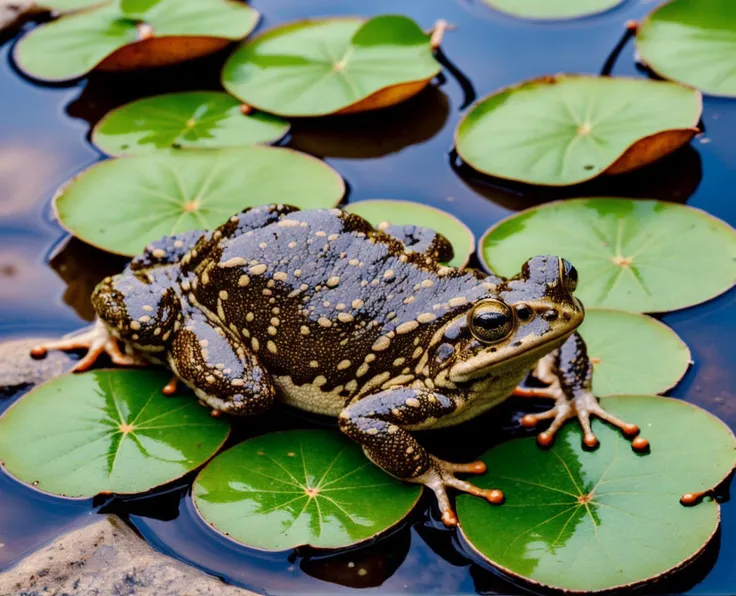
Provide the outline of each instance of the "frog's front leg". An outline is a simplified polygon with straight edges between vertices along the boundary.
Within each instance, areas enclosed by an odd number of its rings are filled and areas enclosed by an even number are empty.
[[[88,351],[76,364],[72,370],[76,372],[86,371],[93,365],[101,354],[106,353],[114,364],[122,366],[145,366],[149,362],[136,353],[122,353],[116,338],[112,336],[103,322],[97,319],[91,327],[56,340],[40,344],[31,350],[31,357],[36,358],[44,358],[48,351],[55,350],[67,351],[78,349],[84,349]]]
[[[341,430],[354,440],[361,444],[368,458],[388,473],[405,481],[422,484],[432,489],[437,498],[444,523],[449,526],[457,525],[457,518],[446,493],[447,486],[485,498],[493,503],[502,503],[504,494],[497,490],[484,490],[455,477],[455,473],[483,473],[487,469],[482,462],[455,464],[438,459],[427,452],[407,429],[417,428],[434,419],[450,414],[457,408],[456,403],[449,398],[426,389],[398,388],[386,390],[353,403],[344,409],[338,419]]]
[[[549,385],[541,389],[517,388],[513,395],[528,397],[548,397],[556,400],[555,407],[538,414],[528,414],[522,418],[522,424],[527,427],[533,427],[541,420],[552,419],[549,428],[538,435],[538,443],[543,446],[549,446],[553,441],[556,433],[566,420],[577,417],[584,432],[583,443],[592,449],[598,445],[598,441],[591,428],[589,416],[594,415],[621,429],[628,438],[636,437],[639,432],[639,426],[621,420],[603,409],[591,390],[593,367],[588,357],[584,339],[577,333],[573,333],[560,348],[540,360],[532,374],[541,381]]]
[[[186,318],[183,325],[174,338],[168,352],[168,363],[174,374],[193,390],[198,397],[215,411],[237,415],[250,415],[260,413],[270,408],[274,401],[275,389],[268,374],[255,354],[247,348],[234,336],[211,324],[202,314],[193,314]]]

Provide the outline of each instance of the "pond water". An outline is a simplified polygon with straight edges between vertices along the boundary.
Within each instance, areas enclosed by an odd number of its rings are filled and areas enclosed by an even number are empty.
[[[403,0],[398,7],[426,29],[441,17],[458,27],[445,35],[443,73],[433,86],[402,106],[367,116],[297,123],[284,144],[326,159],[349,183],[348,201],[375,198],[414,199],[458,215],[478,236],[491,224],[515,211],[555,198],[574,196],[609,196],[650,197],[687,203],[735,225],[734,181],[736,177],[736,101],[706,98],[703,118],[706,134],[662,163],[632,175],[572,189],[542,192],[518,186],[511,188],[472,175],[454,162],[452,133],[469,102],[503,86],[532,77],[559,72],[599,73],[622,35],[627,19],[641,19],[656,3],[649,1],[628,0],[609,13],[572,22],[542,24],[511,19],[473,0]],[[90,126],[111,108],[136,98],[173,90],[216,89],[224,54],[161,73],[127,76],[94,76],[74,86],[41,86],[21,77],[9,58],[15,39],[0,38],[0,321],[0,339],[57,335],[77,329],[92,318],[88,297],[95,281],[121,267],[121,261],[67,237],[51,216],[50,200],[58,185],[103,157],[87,141]],[[402,527],[370,546],[335,554],[308,551],[268,554],[241,547],[209,530],[194,511],[189,494],[190,477],[151,494],[128,499],[70,501],[42,495],[0,473],[0,571],[63,531],[95,519],[99,512],[117,512],[156,548],[238,585],[272,594],[345,593],[358,586],[380,593],[528,593],[470,558],[457,538],[435,518],[427,497]],[[700,405],[736,427],[736,402],[731,395],[736,384],[736,291],[705,304],[661,317],[691,348],[695,364],[671,395]],[[736,594],[736,506],[727,500],[727,487],[722,490],[722,531],[694,564],[646,592],[715,595]],[[470,458],[512,435],[520,435],[517,404],[509,403],[458,430],[429,433],[424,439],[439,456]],[[316,0],[257,0],[251,3],[263,14],[261,29],[294,19],[323,15],[392,13],[398,10],[396,1]],[[329,423],[280,410],[257,420],[242,421],[234,434],[241,438],[274,428],[319,426]],[[633,42],[628,43],[613,67],[614,75],[645,76],[635,68]],[[0,400],[0,412],[12,404],[12,397]]]

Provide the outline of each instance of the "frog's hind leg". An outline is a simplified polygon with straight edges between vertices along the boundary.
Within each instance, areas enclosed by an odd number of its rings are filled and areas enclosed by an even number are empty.
[[[120,349],[116,338],[111,335],[106,327],[101,321],[97,320],[93,325],[85,330],[71,334],[55,341],[51,341],[38,345],[31,350],[31,356],[35,358],[44,358],[49,350],[59,350],[66,351],[85,348],[87,352],[83,358],[78,361],[72,370],[76,372],[86,371],[93,365],[101,354],[106,353],[114,364],[122,366],[144,366],[149,363],[140,356],[134,353],[123,353]]]
[[[202,314],[192,313],[184,322],[172,341],[168,354],[168,364],[175,375],[194,391],[196,396],[216,413],[222,412],[237,415],[250,415],[262,412],[270,408],[274,402],[275,390],[268,374],[261,364],[256,354],[234,337],[213,326]]]
[[[556,403],[552,409],[536,414],[528,414],[522,418],[522,424],[527,427],[534,427],[541,420],[552,419],[550,427],[538,435],[538,443],[543,446],[549,446],[553,441],[556,433],[566,420],[577,417],[583,431],[583,441],[586,446],[592,448],[598,446],[598,440],[591,429],[590,416],[594,415],[621,429],[626,437],[631,438],[638,436],[639,430],[637,425],[628,423],[612,415],[602,408],[591,390],[592,368],[583,339],[578,333],[574,333],[559,349],[540,360],[532,374],[541,381],[549,385],[544,388],[517,388],[513,395],[525,397],[543,397],[555,399]]]
[[[429,228],[412,225],[392,225],[386,222],[379,224],[378,229],[395,238],[402,242],[407,249],[416,252],[424,254],[425,256],[435,262],[444,263],[451,261],[454,256],[453,248],[449,240],[434,230]]]
[[[452,413],[456,408],[455,402],[449,398],[426,389],[417,389],[397,387],[363,398],[344,409],[338,418],[340,429],[351,438],[361,444],[368,458],[391,475],[408,482],[423,484],[432,490],[436,495],[444,523],[449,526],[457,525],[457,519],[446,492],[448,486],[484,498],[493,503],[503,502],[503,494],[497,490],[482,489],[455,477],[456,473],[483,473],[487,469],[482,462],[459,464],[443,461],[431,455],[421,446],[408,429],[416,428],[429,421]]]

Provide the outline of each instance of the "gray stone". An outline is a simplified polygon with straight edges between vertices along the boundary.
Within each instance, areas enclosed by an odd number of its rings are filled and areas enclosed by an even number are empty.
[[[220,580],[155,551],[118,517],[111,516],[69,533],[46,547],[30,555],[0,576],[0,596],[221,596],[255,596],[253,592],[225,584]]]
[[[74,360],[66,353],[58,351],[49,351],[45,358],[39,360],[31,358],[30,350],[48,338],[12,340],[0,344],[0,397],[11,394],[22,388],[39,384],[70,370],[74,364]]]

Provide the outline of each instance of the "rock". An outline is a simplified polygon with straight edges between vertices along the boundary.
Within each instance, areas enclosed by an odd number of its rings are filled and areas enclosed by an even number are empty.
[[[63,536],[55,542],[27,557],[14,567],[0,575],[0,595],[44,596],[51,595],[80,596],[251,596],[256,596],[253,592],[225,584],[220,580],[155,551],[118,517],[111,516]]]
[[[9,397],[21,389],[42,383],[66,372],[71,369],[74,364],[75,360],[65,353],[58,351],[49,351],[45,358],[37,360],[30,357],[30,350],[49,338],[35,338],[31,339],[13,340],[0,343],[0,397]]]

